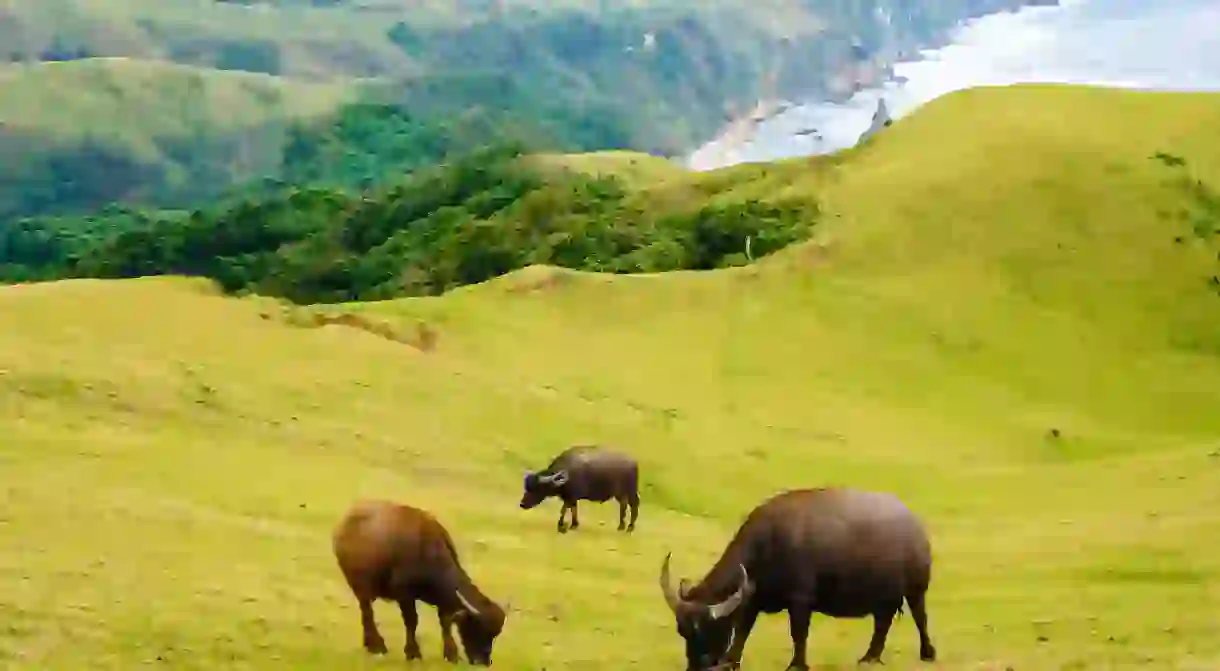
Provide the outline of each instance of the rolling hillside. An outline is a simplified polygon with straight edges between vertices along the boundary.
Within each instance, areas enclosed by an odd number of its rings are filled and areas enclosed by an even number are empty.
[[[329,116],[340,104],[356,100],[352,85],[344,83],[291,81],[266,74],[217,70],[158,61],[114,57],[0,67],[0,183],[0,228],[18,213],[95,210],[112,202],[188,202],[218,193],[228,186],[279,173],[287,129],[293,121],[310,122]]]
[[[182,668],[284,669],[401,668],[402,629],[394,607],[376,609],[391,656],[371,661],[360,648],[358,614],[329,553],[329,529],[355,497],[384,496],[429,507],[450,527],[473,578],[493,597],[516,608],[495,650],[496,669],[665,669],[681,664],[681,645],[656,584],[660,561],[672,549],[677,574],[699,578],[752,505],[781,488],[845,483],[897,492],[928,519],[937,559],[928,610],[942,669],[1213,668],[1220,664],[1220,414],[1220,298],[1217,294],[1220,162],[1220,96],[1019,85],[951,93],[898,122],[867,145],[839,155],[689,174],[615,154],[545,158],[548,167],[605,173],[631,169],[637,182],[716,200],[806,198],[824,208],[814,238],[745,267],[714,271],[610,276],[535,266],[436,297],[296,308],[263,297],[223,298],[203,280],[160,278],[52,282],[0,287],[0,426],[0,494],[0,658],[16,669],[128,669],[146,663]],[[613,506],[582,505],[582,530],[557,536],[554,503],[527,513],[517,508],[521,475],[573,441],[614,443],[637,454],[643,467],[643,506],[635,535],[618,535]],[[814,619],[810,665],[849,670],[868,642],[869,622]],[[790,654],[785,618],[762,618],[745,652],[751,668],[782,668]],[[914,626],[904,618],[891,631],[886,668],[919,669]],[[425,669],[442,667],[434,615],[421,610]],[[345,323],[317,327],[338,312]],[[434,334],[423,347],[420,322]]]

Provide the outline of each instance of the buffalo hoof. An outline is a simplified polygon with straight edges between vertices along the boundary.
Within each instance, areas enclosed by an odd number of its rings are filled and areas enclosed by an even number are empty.
[[[627,528],[626,527],[623,523],[620,523],[617,528],[617,531],[623,531]]]
[[[879,655],[871,655],[867,654],[858,661],[858,664],[865,665],[884,665],[884,663]]]
[[[405,656],[408,661],[417,660],[423,660],[422,652],[418,646],[414,647],[408,646],[405,649]]]
[[[920,656],[921,661],[928,662],[936,662],[936,649],[930,645],[925,648],[921,648]]]
[[[364,648],[369,654],[378,655],[382,655],[387,654],[388,649],[383,639],[379,638],[372,639],[364,641]]]
[[[557,532],[563,534],[568,532],[569,528],[567,525],[561,523],[561,524],[557,525]]]
[[[452,649],[446,648],[443,653],[444,658],[448,663],[453,664],[458,664],[460,660],[458,652],[456,648]]]

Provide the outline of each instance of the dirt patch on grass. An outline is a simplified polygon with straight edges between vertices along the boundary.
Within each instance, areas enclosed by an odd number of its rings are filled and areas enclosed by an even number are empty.
[[[348,313],[330,314],[305,310],[295,310],[280,316],[281,320],[290,325],[303,328],[318,328],[333,325],[356,329],[395,343],[403,344],[425,353],[434,351],[439,343],[440,332],[433,326],[423,321],[419,321],[412,327],[403,327],[387,321],[373,319],[360,314]],[[273,318],[269,312],[262,313],[264,319]]]
[[[505,277],[506,283],[506,292],[515,294],[530,293],[554,289],[570,283],[573,278],[571,274],[559,268],[544,266],[529,266]]]

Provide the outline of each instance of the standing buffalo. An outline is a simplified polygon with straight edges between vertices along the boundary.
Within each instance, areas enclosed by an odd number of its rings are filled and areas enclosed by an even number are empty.
[[[564,522],[564,514],[571,509],[571,530],[579,527],[577,500],[604,502],[613,497],[620,505],[618,530],[634,531],[639,510],[638,479],[638,464],[634,459],[622,453],[598,446],[583,445],[569,448],[556,457],[545,470],[534,473],[527,473],[524,479],[524,490],[519,507],[527,510],[535,507],[549,497],[556,496],[563,501],[557,525],[558,532],[565,533],[568,528]],[[630,524],[624,524],[628,505],[631,509]]]
[[[442,633],[444,658],[451,663],[459,662],[457,646],[453,639],[451,625],[456,624],[467,659],[473,665],[490,666],[493,642],[503,629],[507,613],[475,586],[461,565],[452,538],[438,520],[426,511],[386,501],[360,501],[351,508],[333,531],[333,551],[343,574],[359,604],[365,649],[372,654],[385,654],[387,649],[374,621],[373,600],[382,599],[398,602],[406,632],[405,654],[408,660],[422,658],[416,634],[418,619],[415,601],[419,600],[436,608]]]
[[[934,661],[937,654],[928,634],[925,595],[931,579],[931,547],[920,520],[893,495],[842,488],[789,490],[764,501],[749,514],[715,565],[701,582],[693,586],[683,579],[676,594],[670,578],[670,554],[665,555],[659,580],[665,601],[676,616],[678,632],[684,637],[688,671],[739,667],[744,646],[759,613],[788,612],[794,652],[788,669],[807,669],[806,646],[812,612],[839,618],[873,617],[874,631],[861,663],[879,663],[891,624],[906,599],[919,634],[921,660]]]

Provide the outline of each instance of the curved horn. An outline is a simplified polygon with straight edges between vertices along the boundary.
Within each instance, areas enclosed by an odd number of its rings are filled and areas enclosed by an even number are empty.
[[[737,591],[731,596],[725,600],[709,607],[709,616],[713,619],[719,619],[732,613],[741,605],[745,598],[749,589],[749,577],[744,565],[739,565],[742,573],[742,577],[740,585]]]
[[[547,477],[546,479],[551,485],[560,486],[567,482],[569,475],[566,470],[561,470]]]
[[[459,589],[454,591],[457,597],[467,611],[473,615],[479,615],[479,611],[464,597]]]
[[[680,598],[675,592],[671,581],[670,572],[670,565],[671,553],[667,553],[661,568],[660,579],[660,586],[666,602],[670,609],[676,613],[681,602]]]

